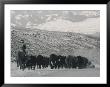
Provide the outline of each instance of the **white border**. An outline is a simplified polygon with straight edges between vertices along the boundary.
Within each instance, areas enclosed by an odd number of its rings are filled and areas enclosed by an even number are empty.
[[[107,71],[106,67],[107,63],[106,48],[106,28],[107,30],[106,26],[107,22],[106,24],[106,4],[101,4],[97,5],[99,4],[92,5],[92,4],[87,5],[86,3],[86,5],[82,4],[84,5],[74,4],[75,5],[71,4],[65,4],[67,5],[61,4],[56,4],[52,5],[44,4],[46,5],[40,4],[35,5],[30,4],[26,5],[27,4],[18,5],[20,4],[5,4],[5,12],[4,10],[5,14],[5,24],[4,22],[5,26],[5,55],[4,53],[5,59],[4,63],[5,67],[5,83],[8,84],[18,84],[18,83],[22,84],[26,83],[24,84],[35,84],[39,83],[44,84],[49,84],[47,83],[51,84],[54,83],[54,84],[58,83],[69,84],[78,84],[76,83],[81,84],[85,83],[87,84],[91,83],[92,84],[96,83],[97,84],[99,83],[104,84],[108,81],[106,81],[107,79],[107,75],[106,77],[107,72],[105,71]],[[11,37],[10,32],[10,10],[100,10],[100,77],[11,77],[10,70],[10,58],[11,60],[10,55],[11,54],[10,47],[10,40],[11,42],[10,37]]]

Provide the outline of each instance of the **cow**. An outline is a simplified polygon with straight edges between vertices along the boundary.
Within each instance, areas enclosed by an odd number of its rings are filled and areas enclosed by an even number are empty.
[[[51,54],[50,57],[49,62],[51,70],[52,69],[57,68],[58,56],[55,54]]]
[[[49,58],[47,57],[43,57],[42,60],[42,68],[47,68],[49,64]]]
[[[56,65],[58,69],[61,68],[63,68],[65,65],[65,58],[67,57],[59,55],[56,60]]]
[[[41,69],[43,64],[42,60],[43,62],[43,56],[42,55],[38,55],[36,61],[38,70],[39,69]]]
[[[27,57],[26,62],[26,66],[29,70],[32,69],[30,70],[35,70],[36,65],[37,61],[37,60],[36,56],[30,55],[29,57],[27,54],[26,58]]]
[[[66,64],[66,67],[70,69],[72,66],[72,60],[74,58],[70,55],[69,54],[65,60]]]
[[[66,61],[65,63],[66,56],[61,56],[61,60],[60,58],[61,64],[61,68],[67,67],[66,66]]]
[[[77,56],[77,66],[79,69],[86,68],[92,65],[92,64],[87,58],[79,56]]]

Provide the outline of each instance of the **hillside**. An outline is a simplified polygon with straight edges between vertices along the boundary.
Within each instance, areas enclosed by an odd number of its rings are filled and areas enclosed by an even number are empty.
[[[20,40],[23,39],[24,39],[26,44],[27,44],[27,49],[29,54],[35,55],[39,55],[40,54],[45,56],[49,56],[50,54],[54,53],[58,55],[81,55],[86,57],[94,61],[99,64],[100,58],[99,60],[100,56],[100,39],[97,39],[86,36],[88,35],[78,33],[66,32],[51,31],[41,30],[37,29],[33,30],[27,28],[27,29],[22,28],[24,29],[17,28],[13,28],[11,32],[11,55],[12,57],[16,57],[16,54],[19,49],[20,49],[21,45]]]

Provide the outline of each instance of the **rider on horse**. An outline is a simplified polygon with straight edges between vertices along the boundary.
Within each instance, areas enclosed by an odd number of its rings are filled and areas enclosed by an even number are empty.
[[[23,44],[21,48],[18,52],[17,59],[17,66],[19,67],[20,65],[20,69],[24,69],[26,60],[26,54],[27,56],[26,49],[26,43],[25,45],[24,40],[22,40],[19,42]]]

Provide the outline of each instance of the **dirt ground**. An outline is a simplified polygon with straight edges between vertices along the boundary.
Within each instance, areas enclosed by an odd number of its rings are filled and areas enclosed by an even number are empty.
[[[19,69],[16,65],[16,63],[11,63],[11,76],[14,77],[99,77],[100,75],[100,69],[98,68],[91,69],[93,68],[89,69],[90,68],[86,69],[52,69],[48,68],[44,69],[38,69],[36,68],[35,70],[31,70],[25,69],[24,71]]]

